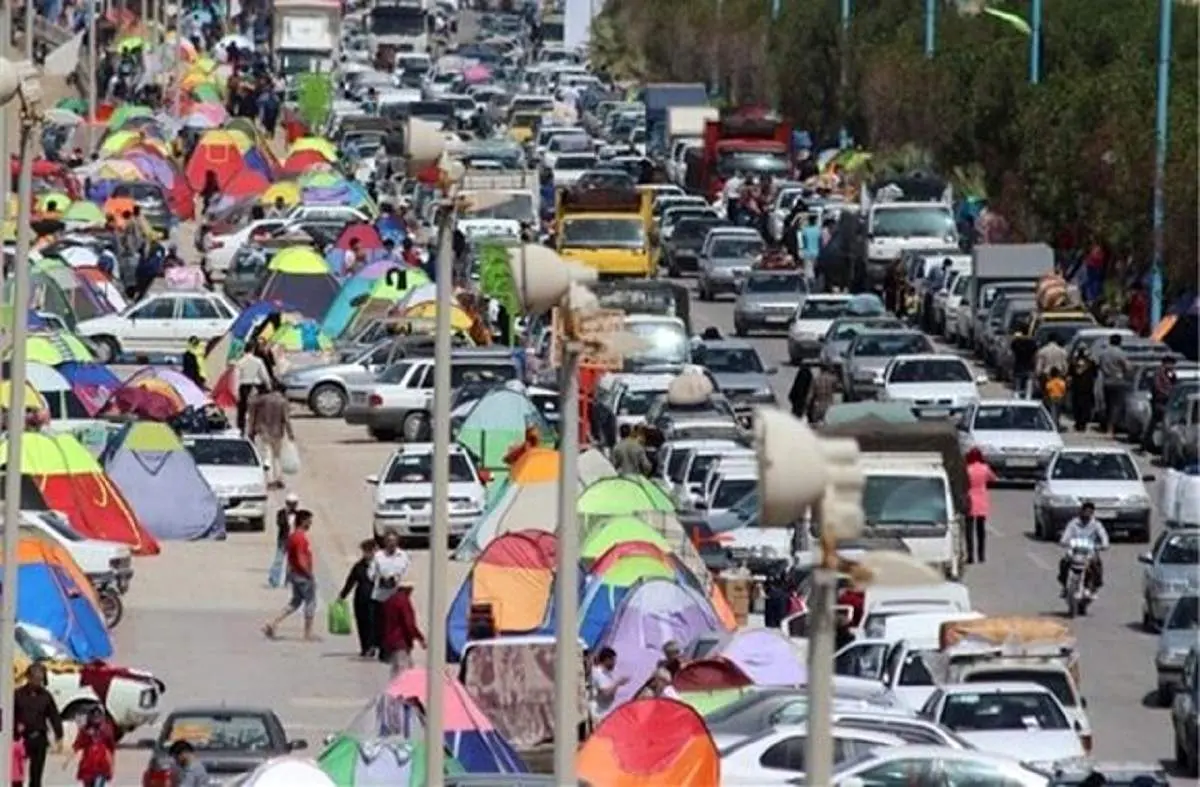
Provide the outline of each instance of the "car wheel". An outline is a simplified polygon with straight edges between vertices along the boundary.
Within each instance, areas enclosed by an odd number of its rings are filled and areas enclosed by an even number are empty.
[[[343,414],[347,404],[347,395],[344,389],[335,383],[322,383],[314,387],[309,396],[309,406],[311,411],[320,418],[336,418]]]
[[[1173,692],[1170,686],[1160,684],[1157,688],[1155,696],[1156,704],[1160,707],[1170,707],[1173,696]]]
[[[739,337],[743,337],[747,335],[747,331],[745,326],[741,323],[735,320],[734,325],[734,329],[735,335]]]
[[[264,532],[266,529],[266,521],[265,517],[257,517],[249,520],[248,523],[250,529],[255,532]]]
[[[402,424],[402,435],[405,442],[425,442],[429,440],[430,421],[427,413],[421,412],[412,412],[405,417]]]
[[[381,442],[391,442],[396,440],[396,434],[393,430],[387,429],[382,429],[368,428],[368,433],[371,438]]]
[[[96,361],[106,364],[116,363],[121,354],[121,348],[119,343],[114,337],[108,336],[101,336],[92,338],[92,342],[100,354]]]

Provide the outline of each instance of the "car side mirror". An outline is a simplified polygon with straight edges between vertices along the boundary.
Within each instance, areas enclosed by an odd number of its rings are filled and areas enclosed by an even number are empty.
[[[1153,561],[1153,558],[1150,552],[1146,552],[1138,555],[1137,557],[1137,561],[1142,564],[1148,565],[1152,565]]]
[[[773,376],[778,374],[779,370],[778,366],[769,366],[764,372],[769,376]]]
[[[1152,474],[1146,474],[1142,476],[1143,482],[1152,482],[1156,481],[1156,475]]]
[[[298,751],[307,749],[308,745],[307,741],[303,739],[288,741],[288,749],[291,751]]]
[[[372,486],[378,485],[379,481],[379,476],[376,474],[370,474],[365,477],[365,483]]]
[[[975,376],[975,383],[978,385],[985,385],[989,383],[990,379],[987,374],[980,374]]]
[[[1074,727],[1076,731],[1077,732],[1082,733],[1083,731],[1082,724],[1078,720],[1074,722]]]
[[[1080,707],[1087,710],[1088,704],[1088,700],[1084,697],[1080,697]]]

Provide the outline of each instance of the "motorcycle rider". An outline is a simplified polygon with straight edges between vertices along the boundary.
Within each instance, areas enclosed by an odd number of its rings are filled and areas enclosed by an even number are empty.
[[[1095,505],[1088,500],[1081,505],[1079,514],[1067,524],[1059,540],[1060,546],[1067,547],[1073,539],[1090,539],[1096,550],[1088,574],[1091,579],[1090,587],[1094,590],[1099,590],[1103,584],[1103,568],[1099,555],[1099,551],[1107,549],[1110,543],[1109,536],[1103,525],[1095,516]],[[1066,590],[1066,584],[1070,563],[1070,555],[1064,555],[1060,560],[1058,572],[1058,580],[1064,594]]]

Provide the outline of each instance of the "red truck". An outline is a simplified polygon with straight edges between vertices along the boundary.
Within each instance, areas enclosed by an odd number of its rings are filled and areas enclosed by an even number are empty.
[[[742,107],[723,111],[719,119],[706,122],[702,150],[688,168],[688,186],[711,200],[719,198],[725,182],[735,174],[781,179],[790,176],[792,165],[792,126],[769,110],[759,107]]]

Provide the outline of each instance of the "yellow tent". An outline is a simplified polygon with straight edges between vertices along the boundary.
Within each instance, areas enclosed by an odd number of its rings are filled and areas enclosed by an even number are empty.
[[[435,301],[426,301],[412,305],[406,309],[403,316],[407,318],[432,320],[436,319],[437,306]],[[454,330],[467,331],[473,326],[473,320],[461,307],[453,306],[451,314],[451,325]]]
[[[273,205],[278,198],[282,198],[285,205],[290,207],[300,203],[301,191],[299,185],[292,181],[282,181],[272,185],[258,198],[261,205]]]

